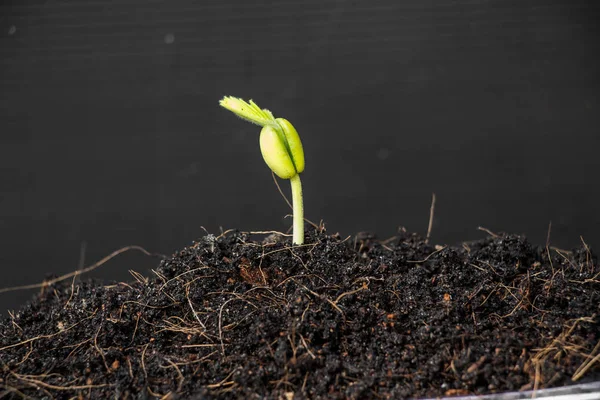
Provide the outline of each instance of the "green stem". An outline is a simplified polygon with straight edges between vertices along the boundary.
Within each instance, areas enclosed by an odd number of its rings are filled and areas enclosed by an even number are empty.
[[[293,208],[293,244],[300,245],[304,243],[304,217],[303,200],[301,180],[298,173],[290,179],[292,192]]]

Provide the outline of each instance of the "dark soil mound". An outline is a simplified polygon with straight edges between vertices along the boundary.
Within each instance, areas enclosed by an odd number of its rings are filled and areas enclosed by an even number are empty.
[[[150,278],[137,275],[137,281],[106,286],[92,282],[55,284],[0,326],[0,398],[148,398],[155,397],[172,398],[404,398],[520,390],[558,386],[600,378],[600,360],[593,358],[600,350],[600,267],[586,246],[571,252],[531,245],[522,237],[510,235],[494,236],[456,248],[428,246],[421,238],[401,232],[398,237],[381,242],[366,234],[345,240],[316,231],[308,234],[306,246],[290,247],[290,242],[274,235],[263,242],[252,242],[247,234],[233,233],[206,237],[162,263]]]

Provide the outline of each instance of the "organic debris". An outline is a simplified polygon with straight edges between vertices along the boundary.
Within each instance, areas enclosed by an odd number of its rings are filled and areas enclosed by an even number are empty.
[[[308,234],[305,245],[294,246],[282,236],[273,235],[258,243],[248,234],[236,232],[208,236],[164,261],[148,278],[135,272],[133,282],[104,285],[97,282],[53,281],[33,301],[0,324],[0,398],[273,398],[406,398],[460,395],[547,388],[600,379],[600,267],[587,245],[571,252],[549,247],[535,247],[517,235],[496,235],[455,248],[428,245],[424,239],[401,230],[398,236],[381,242],[367,233],[344,239],[316,230]]]

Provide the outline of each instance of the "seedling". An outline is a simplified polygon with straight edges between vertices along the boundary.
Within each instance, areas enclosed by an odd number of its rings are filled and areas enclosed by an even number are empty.
[[[258,125],[262,126],[259,142],[262,155],[265,162],[268,166],[278,177],[290,180],[291,184],[293,204],[293,244],[304,244],[304,227],[302,187],[299,174],[304,171],[305,164],[303,148],[297,131],[289,121],[283,118],[275,118],[269,110],[261,108],[251,100],[247,102],[239,98],[227,96],[220,100],[220,105],[229,110],[241,118]]]

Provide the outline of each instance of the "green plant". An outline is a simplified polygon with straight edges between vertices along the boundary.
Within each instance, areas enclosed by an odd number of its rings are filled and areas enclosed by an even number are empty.
[[[303,148],[297,131],[289,121],[283,118],[275,118],[269,110],[261,108],[251,100],[247,102],[239,98],[225,96],[220,102],[221,106],[232,112],[241,118],[258,125],[262,126],[259,142],[262,155],[264,160],[271,170],[280,178],[290,180],[291,184],[293,204],[293,244],[304,244],[304,227],[302,187],[299,174],[304,171],[305,164]]]

